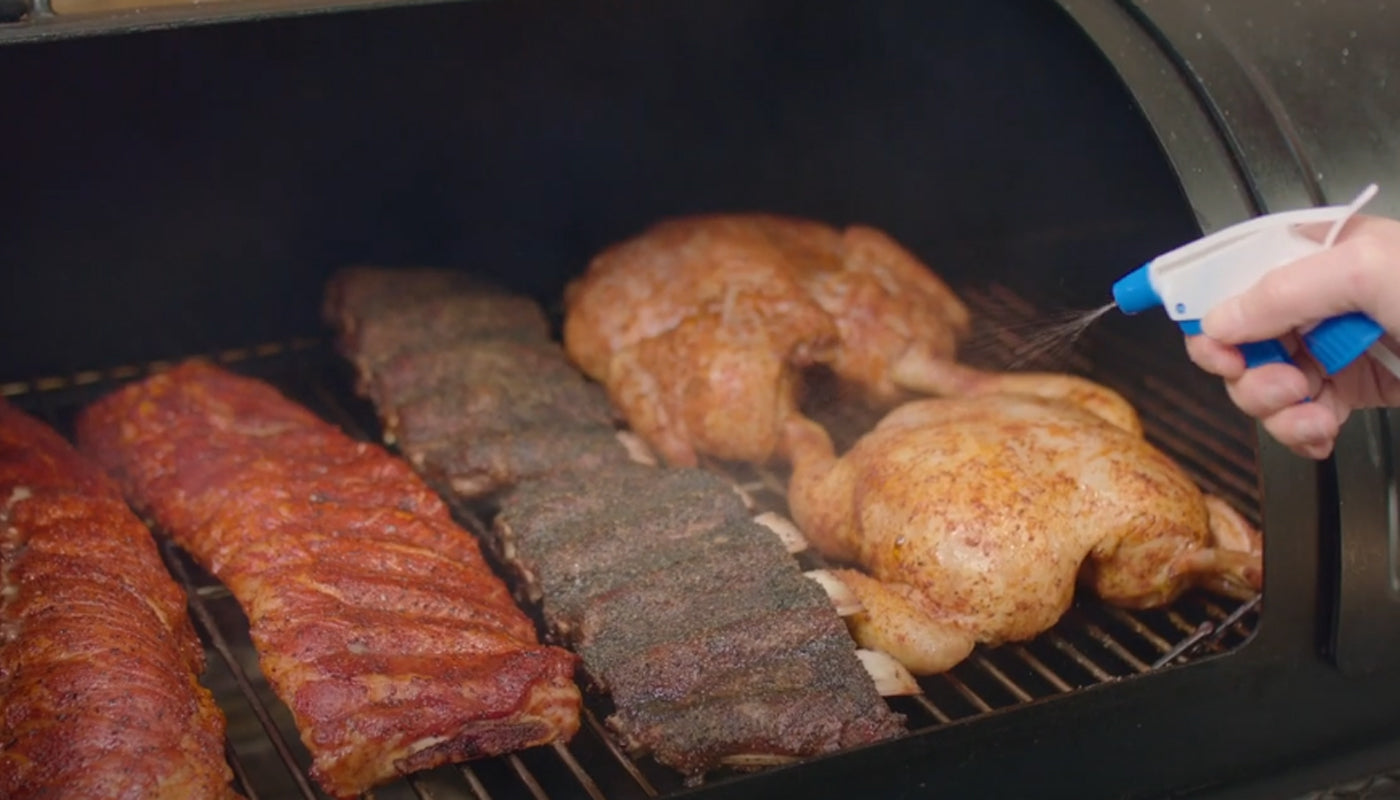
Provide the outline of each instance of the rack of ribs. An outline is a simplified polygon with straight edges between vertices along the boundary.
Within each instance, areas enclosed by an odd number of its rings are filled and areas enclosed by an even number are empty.
[[[154,540],[107,477],[79,454],[54,430],[0,398],[0,690],[0,797],[17,799],[46,797],[134,797],[174,800],[238,797],[229,784],[234,775],[224,759],[225,718],[197,678],[204,668],[203,653],[186,611],[185,596],[162,566]]]
[[[263,674],[290,711],[312,759],[311,775],[331,796],[350,797],[401,774],[569,738],[577,731],[581,696],[572,679],[577,657],[564,650],[539,643],[533,624],[514,604],[507,588],[486,564],[475,538],[454,522],[439,497],[405,464],[378,445],[356,441],[265,383],[198,361],[190,361],[101,398],[82,412],[77,423],[79,445],[110,471],[135,507],[228,587],[246,613]]]
[[[553,340],[541,309],[532,301],[453,271],[419,268],[394,271],[369,267],[343,269],[328,283],[323,316],[337,331],[339,349],[356,365],[359,392],[374,402],[387,443],[393,444],[431,482],[467,499],[486,496],[522,480],[561,468],[588,470],[630,459],[616,435],[617,418],[603,390],[572,367]]]
[[[752,518],[738,495],[717,475],[695,468],[660,469],[641,465],[620,465],[592,475],[561,474],[522,484],[506,497],[493,526],[497,549],[506,554],[530,596],[541,599],[543,612],[555,635],[578,651],[590,676],[612,695],[617,711],[608,721],[632,752],[650,754],[688,776],[699,776],[721,765],[755,767],[886,739],[902,731],[902,718],[890,712],[856,657],[852,640],[820,584],[805,578],[779,538]]]
[[[903,731],[903,719],[885,705],[831,601],[818,583],[807,579],[775,533],[753,520],[738,494],[718,475],[696,468],[661,468],[633,462],[613,440],[613,412],[598,387],[583,378],[540,326],[514,358],[496,356],[521,344],[519,320],[500,316],[499,330],[473,309],[519,307],[520,298],[445,271],[357,268],[338,273],[329,286],[326,318],[337,330],[342,351],[357,366],[359,385],[385,420],[403,425],[408,407],[452,409],[460,418],[442,422],[439,442],[412,462],[427,475],[442,474],[454,451],[480,447],[483,430],[508,439],[528,431],[555,446],[537,469],[502,476],[491,495],[499,509],[488,539],[517,578],[521,595],[539,605],[554,638],[578,651],[590,679],[610,693],[616,710],[607,722],[636,755],[648,753],[694,780],[723,765],[752,768],[889,738]],[[485,494],[484,486],[452,486],[466,500]],[[463,320],[447,323],[445,308],[456,308]],[[376,350],[371,342],[393,342],[392,353]],[[569,451],[568,446],[584,447],[591,460]],[[525,319],[540,319],[537,309],[521,313]],[[501,397],[530,399],[507,404]]]

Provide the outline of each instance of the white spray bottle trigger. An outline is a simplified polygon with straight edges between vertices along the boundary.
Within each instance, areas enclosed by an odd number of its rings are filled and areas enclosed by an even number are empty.
[[[1271,214],[1243,222],[1159,256],[1141,268],[1157,299],[1167,312],[1188,334],[1199,332],[1199,322],[1216,304],[1249,288],[1274,269],[1331,246],[1347,221],[1376,194],[1378,188],[1372,183],[1349,205],[1324,207]],[[1381,337],[1382,328],[1364,315],[1356,313],[1325,320],[1303,334],[1304,345],[1330,375],[1359,357]],[[1248,366],[1290,360],[1279,342],[1259,342],[1242,347]],[[1322,243],[1302,234],[1301,226],[1331,223],[1331,228]],[[1128,277],[1119,283],[1129,284]]]

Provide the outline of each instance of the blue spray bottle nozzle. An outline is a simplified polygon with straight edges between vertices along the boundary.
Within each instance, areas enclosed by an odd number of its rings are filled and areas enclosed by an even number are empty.
[[[1115,282],[1112,292],[1115,303],[1119,309],[1128,314],[1136,314],[1162,305],[1162,300],[1152,285],[1149,272],[1152,262],[1148,262]]]

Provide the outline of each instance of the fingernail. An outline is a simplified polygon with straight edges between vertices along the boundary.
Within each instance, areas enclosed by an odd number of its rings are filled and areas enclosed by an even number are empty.
[[[1331,454],[1332,448],[1332,444],[1329,440],[1324,442],[1308,443],[1303,445],[1302,448],[1305,455],[1315,460],[1321,460],[1326,458]]]

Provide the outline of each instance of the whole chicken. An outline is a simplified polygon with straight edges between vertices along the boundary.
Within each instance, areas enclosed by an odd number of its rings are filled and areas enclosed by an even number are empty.
[[[599,254],[565,293],[564,343],[570,356],[586,373],[603,384],[634,430],[673,465],[695,465],[699,455],[761,463],[780,455],[785,422],[801,418],[798,408],[804,368],[823,363],[858,398],[887,407],[905,396],[895,379],[894,364],[951,358],[970,321],[966,307],[938,277],[886,234],[864,225],[839,230],[814,221],[758,213],[702,215],[665,220]]]
[[[795,467],[788,496],[798,525],[820,552],[833,559],[865,568],[835,570],[865,608],[849,621],[860,645],[889,653],[916,674],[941,673],[967,657],[975,645],[1028,639],[1053,626],[1069,608],[1078,582],[1112,604],[1136,609],[1167,604],[1189,587],[1201,586],[1238,596],[1253,595],[1263,583],[1260,534],[1223,501],[1203,494],[1173,461],[1146,441],[1131,405],[1110,390],[1077,377],[1051,374],[991,374],[949,364],[921,377],[927,386],[958,394],[913,401],[897,408],[838,459],[824,430],[806,421],[792,421],[787,432]]]

